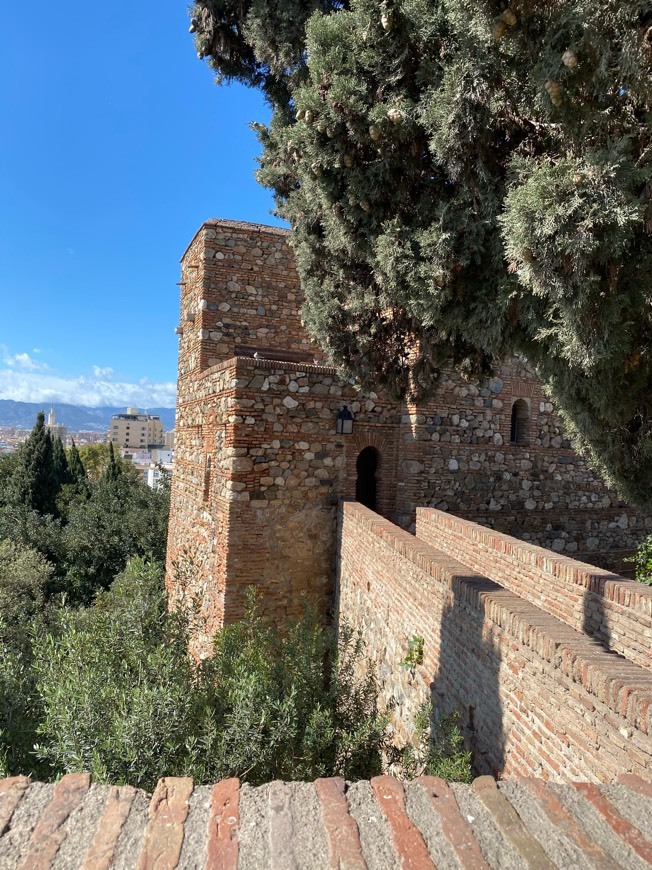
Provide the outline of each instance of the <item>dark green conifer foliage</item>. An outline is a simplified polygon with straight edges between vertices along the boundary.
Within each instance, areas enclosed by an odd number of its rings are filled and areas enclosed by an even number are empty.
[[[70,482],[78,487],[86,484],[87,480],[86,471],[80,457],[79,453],[73,439],[68,457],[68,470],[70,478]]]
[[[60,487],[71,482],[71,479],[65,450],[60,436],[53,439],[53,463],[56,476]]]
[[[109,458],[103,474],[102,481],[107,484],[116,484],[120,476],[121,470],[115,456],[113,444],[111,441],[109,444]]]
[[[53,440],[49,431],[45,425],[43,412],[38,412],[36,423],[30,435],[20,448],[16,467],[10,484],[18,502],[42,514],[56,514],[56,499],[60,486],[54,462],[54,453]]]
[[[256,124],[264,149],[258,178],[275,192],[279,214],[289,221],[306,303],[303,313],[310,331],[348,376],[422,399],[433,394],[442,366],[480,377],[510,353],[524,354],[543,379],[579,449],[623,495],[649,508],[652,502],[652,12],[649,0],[510,0],[353,0],[349,3],[199,0],[191,10],[198,51],[221,76],[261,87],[275,109],[269,129]]]

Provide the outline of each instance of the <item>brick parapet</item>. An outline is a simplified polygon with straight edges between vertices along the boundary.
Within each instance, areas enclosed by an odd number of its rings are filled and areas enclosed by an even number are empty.
[[[343,868],[361,870],[395,867],[448,870],[503,870],[507,868],[638,868],[649,866],[652,856],[648,834],[652,821],[650,784],[630,775],[609,786],[578,782],[561,788],[533,778],[502,784],[482,776],[467,785],[424,776],[404,783],[388,775],[353,783],[338,777],[317,779],[314,783],[278,781],[255,787],[233,778],[203,786],[184,776],[159,779],[153,795],[131,787],[91,783],[87,774],[71,774],[55,786],[16,778],[0,781],[0,863],[4,870],[43,868],[78,870],[124,870],[128,868],[231,870],[255,868]]]
[[[586,632],[611,649],[647,669],[652,669],[650,648],[652,643],[652,588],[578,561],[520,541],[455,516],[432,509],[417,508],[416,535],[440,551],[454,555],[465,564],[489,577],[577,630]]]
[[[440,712],[460,711],[477,767],[509,778],[536,774],[557,781],[579,778],[608,781],[620,772],[631,771],[644,775],[652,760],[652,680],[649,671],[610,651],[497,583],[355,503],[343,503],[338,574],[338,612],[356,628],[363,628],[369,654],[375,662],[386,702],[398,699],[393,715],[397,732],[408,737],[418,708],[429,695]],[[424,638],[423,662],[413,668],[401,667],[410,638]]]

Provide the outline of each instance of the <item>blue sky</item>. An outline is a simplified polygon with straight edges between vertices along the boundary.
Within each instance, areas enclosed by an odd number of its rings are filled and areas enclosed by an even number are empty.
[[[137,404],[142,407],[173,406],[176,375],[179,259],[200,223],[211,216],[278,224],[269,214],[273,198],[252,178],[259,146],[248,122],[269,118],[260,94],[240,87],[216,87],[210,68],[197,59],[188,29],[187,8],[182,0],[169,0],[150,6],[118,0],[105,4],[36,0],[28,6],[6,4],[0,37],[0,399],[41,402],[61,401],[93,405]]]

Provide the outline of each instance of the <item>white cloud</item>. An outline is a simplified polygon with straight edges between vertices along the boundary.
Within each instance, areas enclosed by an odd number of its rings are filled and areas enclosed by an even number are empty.
[[[25,352],[12,355],[4,355],[4,361],[6,365],[13,369],[16,368],[28,371],[34,371],[47,368],[45,364],[37,362],[30,357],[28,353]]]
[[[46,364],[35,361],[27,352],[15,353],[6,345],[0,342],[0,399],[47,404],[57,402],[97,407],[102,406],[174,407],[176,403],[176,384],[172,382],[153,382],[146,378],[140,378],[136,384],[124,380],[115,380],[115,370],[108,366],[92,365],[92,374],[79,376],[58,374]],[[34,348],[32,354],[38,353],[40,349]]]
[[[174,407],[176,399],[176,384],[172,382],[153,383],[147,380],[134,384],[123,382],[110,381],[94,373],[92,377],[77,377],[57,375],[50,372],[38,371],[25,366],[19,367],[9,364],[9,358],[4,358],[8,368],[0,369],[0,398],[19,401],[45,403],[58,402],[83,405],[94,407],[103,406]],[[17,354],[13,359],[23,355]]]
[[[96,378],[102,379],[106,379],[110,380],[114,374],[114,370],[110,367],[103,367],[95,365],[91,368],[93,368],[93,373]]]

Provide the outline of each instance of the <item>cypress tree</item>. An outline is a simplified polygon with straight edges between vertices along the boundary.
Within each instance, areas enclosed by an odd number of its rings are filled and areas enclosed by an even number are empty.
[[[72,439],[68,457],[68,472],[70,477],[70,481],[79,488],[86,485],[87,479],[86,471],[80,457],[79,452],[73,440]]]
[[[39,412],[33,430],[18,452],[18,459],[11,486],[18,501],[42,514],[56,514],[56,497],[60,489],[60,484],[55,466],[53,440],[45,424],[44,412]]]
[[[53,463],[56,476],[60,487],[72,481],[71,480],[66,453],[60,436],[53,439]]]
[[[652,506],[652,150],[649,121],[652,97],[652,9],[648,0],[566,0],[557,4],[536,0],[353,0],[349,3],[199,0],[190,12],[198,51],[220,76],[262,88],[274,109],[270,126],[256,125],[263,147],[259,180],[275,192],[278,214],[288,220],[305,298],[304,318],[312,334],[347,375],[418,400],[433,395],[443,366],[478,377],[490,372],[500,359],[517,352],[530,361],[563,415],[569,436],[612,486],[644,507]]]
[[[116,460],[113,443],[109,441],[109,452],[108,461],[103,473],[102,481],[110,485],[118,482],[120,475],[120,468]]]

